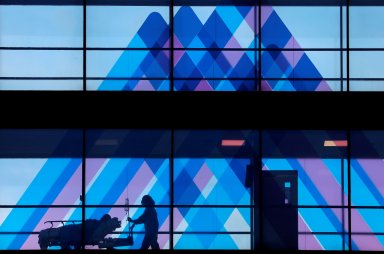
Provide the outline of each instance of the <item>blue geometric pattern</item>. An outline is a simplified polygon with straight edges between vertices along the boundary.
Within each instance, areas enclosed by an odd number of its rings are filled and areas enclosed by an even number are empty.
[[[167,81],[170,71],[170,59],[169,50],[158,50],[150,48],[165,48],[169,46],[169,25],[159,13],[153,11],[147,18],[130,42],[128,43],[127,47],[145,47],[149,50],[131,51],[124,51],[115,63],[105,78],[135,78],[135,80],[112,80],[105,79],[98,88],[98,90],[126,90],[131,91],[136,90],[165,91],[169,91],[169,81]],[[155,78],[154,80],[150,78]]]
[[[298,205],[327,206],[336,205],[338,206],[347,205],[347,196],[346,189],[342,190],[341,186],[342,180],[341,178],[342,174],[341,159],[285,159],[263,158],[263,170],[294,170],[298,171]],[[315,232],[324,232],[343,233],[342,213],[343,209],[317,208],[312,209],[304,208],[298,209],[299,220],[298,231]],[[315,235],[307,235],[306,238],[299,237],[299,249],[326,249],[333,250],[342,249],[342,237],[335,242],[336,238],[334,237],[330,243],[328,238],[322,238]],[[314,238],[311,244],[305,244],[308,238]],[[348,231],[346,222],[344,225],[344,232]],[[356,246],[356,242],[352,242],[352,246]],[[344,203],[342,203],[342,194],[344,197]],[[342,162],[346,165],[346,159]],[[347,185],[347,182],[343,184]]]
[[[271,7],[263,7],[262,11],[263,15],[262,34],[262,43],[261,70],[262,78],[267,79],[262,81],[262,90],[267,91],[331,91],[329,84],[323,78],[313,63],[304,51],[283,51],[278,49],[291,48],[300,49],[300,46],[279,16]],[[319,79],[317,80],[294,80],[293,79],[302,78]],[[278,79],[289,79],[287,80],[269,80],[267,78]]]
[[[144,195],[151,195],[157,205],[169,205],[170,200],[169,193],[169,159],[160,158],[152,158],[148,159],[140,158],[114,158],[110,159],[87,159],[87,181],[89,182],[87,186],[87,205],[124,205],[127,197],[131,205],[141,205],[141,200]],[[122,221],[122,227],[118,230],[128,232],[128,224],[126,220],[126,215],[123,208],[118,208],[107,207],[103,208],[87,208],[86,218],[98,219],[106,213],[118,218]],[[158,215],[160,231],[169,231],[169,208],[156,208]],[[143,208],[130,208],[130,216],[136,218],[143,213]],[[143,235],[139,234],[134,234],[135,245],[129,248],[139,249]],[[161,237],[159,240],[160,247],[165,248],[169,237]],[[143,225],[137,225],[134,231],[139,232],[145,231]],[[127,236],[122,234],[120,235],[113,235],[113,237],[123,238]]]
[[[175,48],[200,48],[203,50],[179,50],[175,51],[174,67],[174,77],[178,79],[188,78],[193,80],[176,80],[174,88],[177,91],[251,91],[255,89],[254,81],[244,80],[209,80],[212,79],[219,79],[234,78],[241,79],[254,78],[256,73],[255,64],[255,51],[231,51],[217,50],[223,48],[237,48],[252,49],[255,45],[254,7],[246,6],[190,7],[184,6],[175,10],[174,22],[175,26],[174,37],[173,37]],[[205,50],[214,48],[215,50]]]
[[[174,66],[170,66],[170,52],[166,50],[155,50],[150,48],[162,48],[169,47],[169,28],[168,24],[159,13],[154,12],[150,14],[127,47],[144,47],[150,49],[141,51],[124,51],[109,72],[106,78],[127,78],[136,80],[104,80],[98,88],[100,90],[142,90],[165,91],[170,90],[170,84],[168,80],[170,73],[170,68],[174,68],[174,91],[251,91],[256,89],[255,79],[257,72],[256,54],[255,50],[257,38],[254,6],[236,6],[198,7],[181,6],[175,8],[174,23]],[[291,47],[300,48],[294,37],[274,10],[270,7],[263,7],[263,18],[262,31],[263,35],[262,44],[262,66],[261,70],[262,78],[266,78],[262,83],[262,90],[291,91],[328,91],[332,89],[324,79],[307,55],[302,51],[291,52],[278,50],[284,48]],[[298,78],[315,78],[319,80],[293,80]],[[283,78],[288,80],[271,80],[267,78],[277,79]]]
[[[174,24],[175,24],[174,35],[175,48],[253,48],[255,45],[254,7],[248,6],[228,6],[206,7],[193,7],[183,6],[175,9]]]
[[[34,177],[26,190],[24,190],[19,200],[15,200],[16,205],[50,205],[54,204],[69,205],[77,205],[78,191],[80,191],[81,175],[81,159],[77,159],[63,158],[59,159],[55,158],[46,159],[46,160],[38,170],[38,174]],[[38,231],[44,227],[45,220],[60,220],[63,212],[67,212],[70,208],[56,209],[58,208],[30,208],[26,209],[18,208],[13,208],[0,226],[0,232],[29,232]],[[38,248],[37,241],[32,241],[33,236],[26,234],[15,234],[3,236],[0,242],[0,250],[12,249],[16,250],[23,249]],[[55,214],[59,217],[55,218]],[[81,216],[76,218],[78,220]]]
[[[177,158],[174,162],[174,199],[175,205],[250,205],[250,195],[249,190],[244,185],[246,166],[250,161],[247,159],[185,159]],[[181,207],[174,210],[174,230],[177,232],[224,232],[228,233],[224,235],[211,234],[195,235],[185,234],[175,235],[175,248],[182,249],[190,248],[195,249],[249,249],[250,232],[250,218],[251,213],[249,208],[211,208]],[[230,232],[244,232],[249,234],[235,235]],[[225,239],[225,242],[219,242]]]

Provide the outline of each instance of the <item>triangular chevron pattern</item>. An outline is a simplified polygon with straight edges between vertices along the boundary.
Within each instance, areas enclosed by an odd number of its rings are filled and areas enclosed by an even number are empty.
[[[79,196],[81,193],[81,159],[38,159],[42,160],[41,167],[37,169],[37,173],[29,183],[27,188],[21,191],[20,199],[15,201],[17,205],[24,205],[28,204],[39,205],[80,205]],[[49,226],[43,223],[48,220],[62,220],[72,208],[12,208],[5,218],[1,218],[2,222],[0,228],[0,232],[22,232],[39,231]],[[10,234],[1,236],[0,247],[1,250],[39,249],[37,235],[19,234]],[[21,159],[25,164],[29,161],[32,165],[34,159]],[[80,215],[73,219],[81,219]]]
[[[327,82],[322,80],[322,76],[304,51],[277,51],[276,48],[284,49],[285,48],[291,48],[300,49],[301,47],[284,23],[272,7],[262,7],[262,48],[267,50],[271,49],[275,51],[262,51],[262,57],[261,61],[262,65],[261,72],[263,78],[288,78],[288,80],[262,80],[262,91],[330,91],[331,89]],[[294,78],[314,78],[319,80],[289,80]]]
[[[244,185],[246,165],[249,163],[249,159],[175,159],[174,166],[174,195],[175,205],[250,205],[250,195],[249,190]],[[241,232],[250,233],[250,210],[247,208],[199,208],[184,207],[175,209],[174,216],[174,230],[182,232],[213,232],[217,231],[222,232]],[[221,235],[217,234],[204,234],[200,235],[180,234],[176,234],[174,240],[175,248],[180,249],[186,249],[190,248],[195,249],[250,249],[250,234],[245,234],[240,235],[232,234]]]
[[[154,198],[157,204],[169,205],[169,159],[142,159],[138,158],[130,159],[126,158],[122,159],[116,158],[112,159],[87,159],[86,178],[87,205],[125,205],[125,198],[129,198],[131,204],[140,205],[142,195],[149,194]],[[81,159],[46,159],[35,176],[28,185],[17,202],[17,205],[29,204],[40,205],[81,205],[79,198],[81,191]],[[81,208],[14,208],[7,214],[0,213],[6,218],[1,218],[0,232],[37,232],[51,226],[43,223],[48,220],[81,220],[82,214]],[[33,249],[39,249],[37,235],[21,234],[10,234],[1,236],[0,249],[4,250]],[[125,212],[123,208],[107,208],[87,208],[86,213],[86,218],[99,219],[106,213],[122,221],[122,226],[119,230],[128,231]],[[160,227],[161,231],[169,231],[169,208],[157,208]],[[169,235],[163,233],[159,238],[160,247],[166,249],[169,245]],[[130,216],[135,218],[142,213],[143,209],[131,208]],[[135,244],[132,248],[140,248],[143,235],[137,234]],[[143,231],[143,227],[138,225],[134,230]],[[126,235],[112,235],[112,237],[126,237]],[[62,225],[55,224],[54,228]]]
[[[123,52],[105,78],[138,78],[134,80],[115,80],[107,79],[102,82],[97,90],[123,90],[132,91],[137,90],[160,91],[165,91],[169,90],[169,83],[168,79],[170,70],[169,66],[170,62],[169,50],[155,50],[150,48],[165,48],[169,47],[169,25],[159,13],[153,11],[147,18],[130,42],[126,42],[129,48],[148,48],[148,50],[139,50],[133,51],[127,50]],[[155,78],[153,81],[149,78]]]
[[[247,6],[187,7],[175,7],[174,26],[174,75],[175,79],[174,90],[179,91],[250,91],[256,89],[255,79],[257,72],[257,55],[254,50],[258,45],[257,40],[258,32],[255,25],[255,7]],[[169,48],[169,25],[160,14],[154,12],[149,15],[132,40],[127,43],[128,47],[149,47],[146,51],[124,51],[109,72],[106,78],[137,78],[137,80],[103,80],[98,90],[143,90],[164,91],[169,90],[170,57],[169,50],[154,50],[150,48]],[[266,51],[262,50],[262,78],[287,78],[287,80],[262,80],[262,91],[327,91],[332,90],[305,52],[301,51],[290,52],[286,51]],[[285,48],[301,49],[294,37],[272,7],[263,7],[262,14],[262,49]],[[291,80],[294,78],[314,78],[319,80]],[[146,78],[156,78],[156,80],[146,80]],[[206,50],[210,48],[216,48],[216,50]],[[193,48],[202,50],[187,50]]]
[[[170,201],[169,194],[169,159],[112,158],[114,159],[87,159],[87,204],[92,205],[124,205],[127,197],[132,205],[141,205],[141,197],[147,194],[152,196],[157,205],[168,205]],[[108,213],[113,217],[118,217],[122,222],[122,226],[119,230],[124,231],[128,231],[128,225],[126,221],[126,216],[123,208],[89,208],[86,212],[86,218],[100,218],[103,214]],[[169,231],[169,208],[156,208],[158,215],[160,231]],[[160,248],[168,248],[169,244],[169,235],[165,234],[159,234],[159,240]],[[134,245],[128,248],[139,249],[141,245],[143,235],[139,234],[134,234]],[[136,218],[143,213],[143,209],[139,208],[130,208],[130,216]],[[143,225],[137,225],[134,231],[144,231]],[[123,238],[127,235],[114,235],[111,237],[119,237]]]

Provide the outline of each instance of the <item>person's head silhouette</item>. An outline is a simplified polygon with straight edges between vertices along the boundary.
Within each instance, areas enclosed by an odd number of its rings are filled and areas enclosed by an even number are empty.
[[[151,206],[155,205],[155,202],[150,195],[144,195],[141,201],[141,204],[144,206]]]

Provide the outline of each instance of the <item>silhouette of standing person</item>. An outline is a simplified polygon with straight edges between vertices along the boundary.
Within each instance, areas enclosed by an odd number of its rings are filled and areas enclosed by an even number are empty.
[[[144,224],[145,230],[145,235],[140,249],[148,249],[150,245],[152,249],[160,249],[159,245],[157,241],[159,224],[158,220],[157,213],[154,207],[155,203],[151,196],[147,195],[144,195],[141,201],[141,203],[145,208],[144,212],[140,217],[135,220],[129,217],[128,218],[128,222],[133,222],[132,228],[137,224]]]

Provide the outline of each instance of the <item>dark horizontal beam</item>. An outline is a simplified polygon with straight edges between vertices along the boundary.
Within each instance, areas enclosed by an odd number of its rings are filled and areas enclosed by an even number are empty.
[[[384,93],[356,92],[351,93],[327,92],[183,92],[41,92],[2,91],[0,95],[0,106],[2,110],[0,127],[5,128],[139,128],[149,129],[158,128],[205,129],[287,129],[384,129],[384,122],[377,119],[382,115],[382,104]]]

